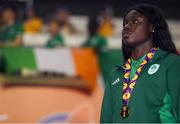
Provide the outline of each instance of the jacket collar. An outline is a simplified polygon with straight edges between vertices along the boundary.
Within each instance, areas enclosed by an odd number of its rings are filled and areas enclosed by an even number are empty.
[[[150,62],[150,63],[164,57],[164,56],[168,54],[169,53],[165,51],[160,48],[159,47],[151,61]],[[124,71],[124,63],[123,63],[119,65],[116,65],[116,68],[119,69],[123,69]]]

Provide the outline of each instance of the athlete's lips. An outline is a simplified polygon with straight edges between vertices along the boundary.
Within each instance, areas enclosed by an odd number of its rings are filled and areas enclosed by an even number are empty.
[[[127,38],[131,36],[130,35],[133,33],[131,32],[123,31],[122,36],[123,38]]]

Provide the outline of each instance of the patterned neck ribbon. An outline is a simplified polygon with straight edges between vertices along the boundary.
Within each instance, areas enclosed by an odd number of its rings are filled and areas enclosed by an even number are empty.
[[[158,48],[151,48],[149,52],[147,53],[145,57],[142,61],[140,65],[136,71],[136,72],[132,79],[130,80],[131,63],[131,59],[129,58],[125,64],[124,66],[125,70],[123,84],[123,90],[122,95],[123,103],[122,103],[123,105],[121,110],[121,114],[120,112],[122,118],[124,118],[128,117],[129,113],[129,108],[128,106],[129,100],[132,94],[133,88],[134,90],[135,85],[144,65],[146,65],[153,57]]]

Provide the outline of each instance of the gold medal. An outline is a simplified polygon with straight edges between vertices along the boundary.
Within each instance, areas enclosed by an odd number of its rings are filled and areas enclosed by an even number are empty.
[[[120,112],[122,118],[125,118],[129,116],[129,107],[127,106],[123,106],[121,110],[121,114]]]

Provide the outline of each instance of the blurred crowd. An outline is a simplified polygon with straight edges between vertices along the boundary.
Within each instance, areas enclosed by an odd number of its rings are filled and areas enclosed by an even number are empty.
[[[28,34],[35,34],[43,32],[45,30],[49,35],[48,41],[46,43],[44,47],[53,48],[58,47],[62,47],[66,46],[63,34],[73,34],[78,33],[78,31],[75,27],[69,20],[69,19],[71,15],[69,10],[65,8],[60,8],[55,11],[51,16],[46,23],[45,23],[43,19],[39,17],[36,13],[36,10],[32,8],[27,9],[25,13],[25,18],[24,20],[20,20],[16,18],[16,10],[11,7],[6,7],[1,10],[0,14],[1,18],[0,19],[0,47],[16,47],[23,46],[23,35]],[[90,17],[86,28],[87,28],[88,34],[87,39],[80,45],[83,47],[92,47],[98,50],[103,47],[107,46],[107,37],[111,36],[113,31],[112,16],[110,12],[106,9],[103,9],[103,10],[97,13],[97,15]],[[43,27],[48,27],[46,28]]]

